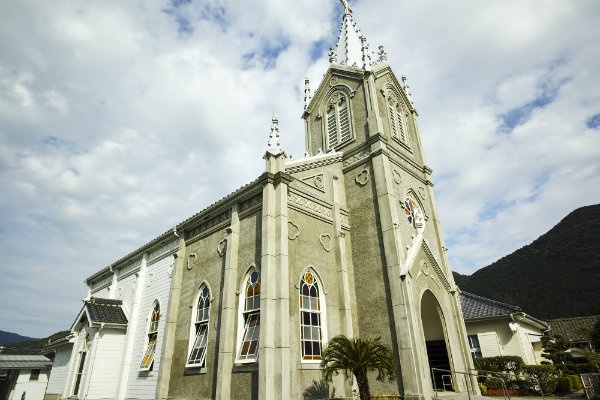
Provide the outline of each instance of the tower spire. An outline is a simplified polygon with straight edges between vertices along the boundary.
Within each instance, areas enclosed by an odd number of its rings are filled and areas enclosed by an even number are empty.
[[[375,57],[370,50],[365,36],[361,33],[352,17],[352,11],[348,4],[347,0],[340,0],[344,8],[344,13],[337,44],[335,50],[331,49],[329,55],[330,62],[335,63],[362,68],[366,70],[370,70],[372,65],[376,63]]]

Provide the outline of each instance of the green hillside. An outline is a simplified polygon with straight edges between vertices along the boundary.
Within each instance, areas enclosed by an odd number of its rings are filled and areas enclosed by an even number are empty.
[[[549,231],[530,244],[477,271],[470,276],[454,273],[455,280],[460,289],[472,293],[521,307],[523,311],[538,318],[547,319],[592,315],[600,315],[600,204],[580,208],[572,212]]]

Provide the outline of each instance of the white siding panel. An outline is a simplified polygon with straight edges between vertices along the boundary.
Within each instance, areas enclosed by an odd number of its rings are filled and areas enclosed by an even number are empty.
[[[73,347],[72,345],[66,345],[58,348],[57,349],[53,363],[46,392],[48,394],[58,394],[62,395],[66,386],[68,369]]]
[[[94,355],[94,359],[90,361],[89,367],[92,371],[92,375],[87,398],[90,399],[116,398],[120,376],[125,340],[125,330],[105,328],[101,332],[99,339],[96,344],[97,348]]]
[[[170,274],[174,263],[174,258],[169,255],[147,266],[142,298],[140,306],[139,318],[135,322],[137,326],[131,361],[131,365],[126,394],[126,398],[141,399],[154,399],[163,345],[165,322],[168,305],[171,280]],[[161,315],[159,320],[158,337],[154,360],[153,370],[149,372],[140,372],[139,367],[145,350],[148,327],[148,322],[153,304],[156,299],[160,302]]]
[[[91,293],[92,296],[98,298],[108,298],[109,294],[109,288],[107,287],[104,288],[99,290]]]
[[[136,275],[133,274],[119,280],[118,279],[116,298],[122,300],[125,309],[129,318],[131,310],[132,310],[135,291],[135,287],[137,279]]]

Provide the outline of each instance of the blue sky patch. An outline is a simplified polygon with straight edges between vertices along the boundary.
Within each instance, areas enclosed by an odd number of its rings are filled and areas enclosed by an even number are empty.
[[[224,7],[218,6],[212,7],[208,5],[202,6],[200,17],[201,19],[208,20],[216,22],[219,27],[224,31],[228,28],[229,24],[226,18],[226,12]]]
[[[245,70],[257,67],[258,66],[268,70],[269,69],[273,69],[276,65],[277,60],[280,54],[288,48],[290,43],[288,39],[282,38],[278,41],[269,43],[263,40],[262,42],[262,46],[259,51],[249,52],[242,55],[242,68]]]
[[[171,0],[171,4],[169,8],[164,8],[162,12],[172,17],[178,25],[178,34],[188,35],[194,33],[194,20],[202,20],[212,22],[221,28],[224,32],[230,24],[227,22],[225,8],[221,6],[202,5],[199,9],[192,7],[192,0]]]
[[[324,56],[328,54],[330,42],[327,40],[323,39],[313,43],[310,50],[310,58],[311,62],[313,62]]]
[[[191,4],[191,0],[171,0],[171,5],[173,8],[177,8],[183,5]]]
[[[509,133],[516,127],[522,125],[528,121],[532,113],[535,109],[542,108],[554,101],[559,92],[560,88],[567,80],[564,80],[557,83],[550,82],[549,80],[543,80],[537,84],[537,97],[531,101],[500,115],[502,123],[500,127],[501,132]]]
[[[55,136],[49,136],[42,139],[42,143],[55,149],[63,151],[69,154],[81,154],[85,152],[75,143]]]
[[[587,119],[586,124],[586,126],[590,129],[596,129],[599,125],[600,127],[600,114],[597,114]]]
[[[480,221],[485,221],[490,220],[495,218],[497,214],[507,210],[514,206],[516,202],[514,201],[498,201],[494,203],[490,204],[486,204],[482,210],[481,209],[476,218]]]

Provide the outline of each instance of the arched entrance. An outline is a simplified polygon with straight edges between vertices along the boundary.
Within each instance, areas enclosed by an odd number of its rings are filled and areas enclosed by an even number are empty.
[[[421,315],[423,331],[426,345],[429,368],[431,374],[431,368],[436,368],[446,370],[451,370],[450,363],[444,330],[441,318],[441,309],[437,300],[431,291],[427,290],[423,295],[421,301]],[[439,390],[453,390],[449,372],[434,371],[432,378],[432,385]]]

